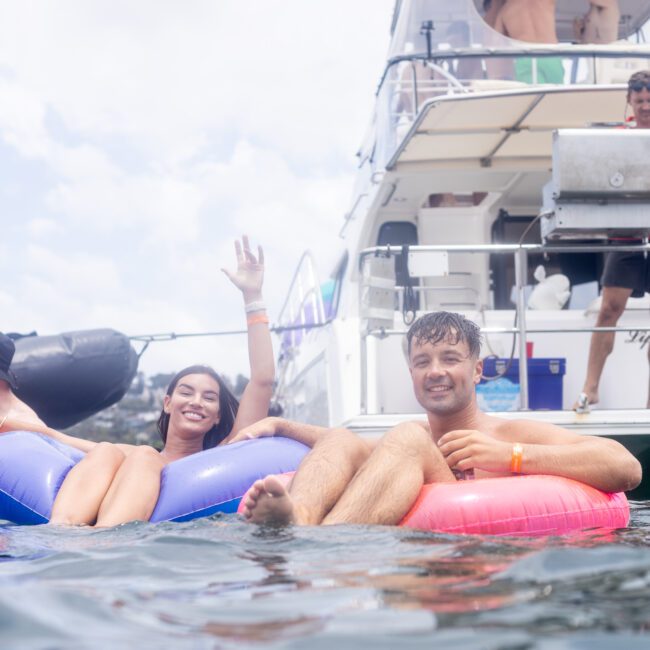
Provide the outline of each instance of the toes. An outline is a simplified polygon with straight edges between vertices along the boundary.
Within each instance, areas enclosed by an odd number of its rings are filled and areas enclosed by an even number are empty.
[[[278,477],[274,475],[270,475],[264,479],[263,483],[263,487],[264,491],[274,497],[283,496],[286,494],[286,489]]]
[[[262,481],[257,480],[247,492],[247,498],[252,501],[256,502],[264,492],[264,487]]]

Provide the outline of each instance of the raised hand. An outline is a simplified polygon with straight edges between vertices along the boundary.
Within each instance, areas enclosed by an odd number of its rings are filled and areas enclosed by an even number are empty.
[[[244,235],[240,244],[239,240],[235,240],[235,250],[237,262],[237,268],[235,272],[229,270],[224,268],[221,269],[236,287],[240,289],[246,298],[254,299],[261,296],[261,291],[263,282],[264,268],[264,257],[262,247],[258,245],[258,253],[257,258],[252,252],[250,248],[248,237]]]
[[[476,430],[456,430],[443,435],[438,442],[439,449],[450,468],[466,471],[472,469],[479,469],[490,472],[501,473],[508,473],[510,468],[512,449],[512,444],[498,440],[491,436]]]

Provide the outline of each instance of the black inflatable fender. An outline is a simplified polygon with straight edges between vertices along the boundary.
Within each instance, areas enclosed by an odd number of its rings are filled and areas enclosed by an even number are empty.
[[[48,426],[55,428],[65,428],[77,423],[119,401],[127,391],[137,371],[138,356],[127,335],[111,329],[94,329],[64,333],[53,336],[28,336],[15,340],[16,350],[11,367],[17,379],[17,396],[28,404]]]

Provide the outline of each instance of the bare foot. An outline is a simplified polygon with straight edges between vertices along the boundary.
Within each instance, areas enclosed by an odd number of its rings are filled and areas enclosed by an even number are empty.
[[[253,523],[283,525],[298,523],[294,503],[285,487],[276,476],[272,475],[255,482],[247,494],[244,504],[243,513],[247,520]]]
[[[573,410],[579,413],[588,413],[590,410],[590,406],[598,403],[599,399],[597,392],[581,392],[578,398],[573,406]]]

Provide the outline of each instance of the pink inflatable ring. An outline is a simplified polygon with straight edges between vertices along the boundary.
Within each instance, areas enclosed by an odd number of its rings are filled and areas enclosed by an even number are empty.
[[[505,536],[526,536],[561,535],[591,528],[613,529],[626,527],[629,521],[629,506],[625,493],[607,493],[573,480],[549,475],[527,475],[522,476],[431,484],[425,485],[411,509],[400,523],[400,526],[435,532]],[[290,483],[292,473],[280,476],[286,484]]]
[[[447,533],[532,536],[541,535],[560,535],[589,528],[625,528],[629,521],[629,507],[625,493],[607,493],[573,480],[550,475],[527,475],[521,476],[425,485],[413,506],[399,525],[414,528]]]

